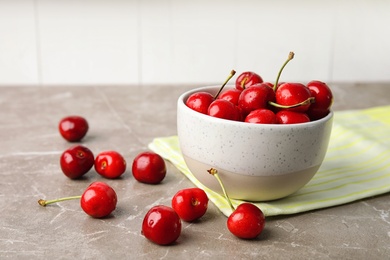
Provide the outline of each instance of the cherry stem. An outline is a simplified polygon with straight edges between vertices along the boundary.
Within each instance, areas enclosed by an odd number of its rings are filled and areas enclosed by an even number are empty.
[[[235,209],[226,191],[221,179],[220,178],[218,174],[218,171],[216,169],[212,168],[208,170],[207,171],[216,178],[219,183],[221,187],[225,197],[229,205],[234,212]]]
[[[245,85],[248,79],[248,77],[245,77],[241,82],[241,88],[244,89],[245,89]]]
[[[276,91],[279,81],[281,74],[284,68],[288,63],[288,62],[294,58],[294,52],[290,52],[287,59],[282,66],[279,71],[277,77],[276,81],[274,85],[273,90]]]
[[[80,199],[81,197],[81,195],[77,196],[66,197],[52,200],[44,200],[42,199],[38,200],[39,205],[40,205],[44,207],[49,204],[65,201],[69,200]]]
[[[219,90],[214,97],[214,100],[217,99],[217,98],[225,86],[231,78],[235,75],[236,71],[234,70],[232,70],[227,78],[220,88]]]
[[[301,106],[314,103],[315,101],[315,97],[309,97],[309,98],[299,103],[292,105],[283,105],[270,101],[268,103],[273,106],[276,107],[285,109],[298,107]]]

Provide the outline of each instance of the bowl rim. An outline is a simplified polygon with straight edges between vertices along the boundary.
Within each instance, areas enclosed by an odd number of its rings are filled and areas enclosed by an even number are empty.
[[[220,86],[216,85],[208,85],[210,86],[205,86],[192,89],[185,92],[180,95],[177,102],[178,108],[182,109],[188,113],[192,113],[195,116],[208,121],[228,125],[240,126],[258,129],[268,129],[279,128],[281,129],[286,128],[291,129],[292,125],[295,128],[302,128],[316,126],[330,120],[334,114],[331,109],[328,115],[320,119],[308,122],[303,123],[289,124],[260,124],[250,123],[239,121],[230,120],[214,117],[200,113],[191,109],[185,105],[185,100],[192,94],[196,92],[202,91],[209,92],[212,94],[214,93],[209,90],[215,90],[215,94],[219,90]],[[224,89],[227,89],[235,87],[234,85],[226,85]]]

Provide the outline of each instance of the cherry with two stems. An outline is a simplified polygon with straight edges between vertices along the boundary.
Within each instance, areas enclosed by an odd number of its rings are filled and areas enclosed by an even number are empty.
[[[197,188],[186,188],[188,189],[183,189],[179,191],[173,196],[172,201],[172,208],[174,209],[181,219],[187,222],[192,222],[197,220],[203,216],[206,212],[208,207],[208,202],[209,200],[207,195],[203,189]]]
[[[93,182],[86,189],[81,196],[75,196],[67,197],[51,200],[45,200],[41,199],[37,202],[44,207],[50,204],[70,200],[80,199],[80,203],[81,207],[85,213],[94,218],[102,218],[107,216],[115,210],[117,202],[117,195],[115,191],[112,187],[107,184],[103,182]]]
[[[242,203],[235,209],[228,195],[220,178],[216,169],[212,168],[207,171],[216,178],[220,185],[227,201],[233,212],[229,215],[227,222],[227,226],[230,232],[234,235],[240,238],[245,239],[253,239],[259,236],[263,230],[265,225],[265,217],[262,211],[258,207],[251,203],[247,202]]]

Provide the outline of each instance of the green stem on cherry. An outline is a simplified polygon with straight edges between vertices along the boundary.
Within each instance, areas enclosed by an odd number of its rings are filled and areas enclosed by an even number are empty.
[[[212,168],[208,170],[207,171],[216,178],[219,183],[221,187],[225,197],[229,205],[234,212],[235,209],[226,191],[221,179],[220,178],[218,174],[218,171],[216,169]]]
[[[276,91],[279,81],[281,74],[284,68],[287,64],[288,62],[294,58],[294,52],[289,52],[288,58],[287,59],[280,69],[278,73],[276,81],[273,87],[273,90]]]
[[[52,200],[44,200],[42,199],[38,200],[39,205],[43,206],[44,208],[47,205],[54,203],[70,200],[79,199],[81,198],[81,195],[77,196],[73,196],[61,198],[56,199]]]
[[[305,105],[314,103],[315,102],[315,98],[313,97],[309,97],[309,98],[299,103],[292,105],[283,105],[270,101],[268,103],[273,106],[275,107],[284,109],[293,108]]]
[[[214,100],[217,99],[217,98],[225,86],[231,78],[235,75],[236,71],[234,70],[232,70],[227,78],[220,88],[219,90],[214,97]]]

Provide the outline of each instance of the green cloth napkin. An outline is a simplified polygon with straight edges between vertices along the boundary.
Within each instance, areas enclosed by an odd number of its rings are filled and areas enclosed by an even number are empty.
[[[361,110],[338,111],[334,113],[334,121],[329,146],[325,159],[318,172],[308,184],[295,193],[285,198],[273,201],[253,203],[263,211],[266,216],[272,216],[286,214],[292,214],[349,203],[361,199],[385,193],[390,191],[390,105]],[[198,187],[204,189],[210,199],[220,210],[225,215],[229,217],[231,210],[224,197],[202,185],[192,174],[187,167],[181,154],[177,136],[156,138],[149,144],[149,148],[171,162]],[[235,207],[244,201],[232,200]]]

